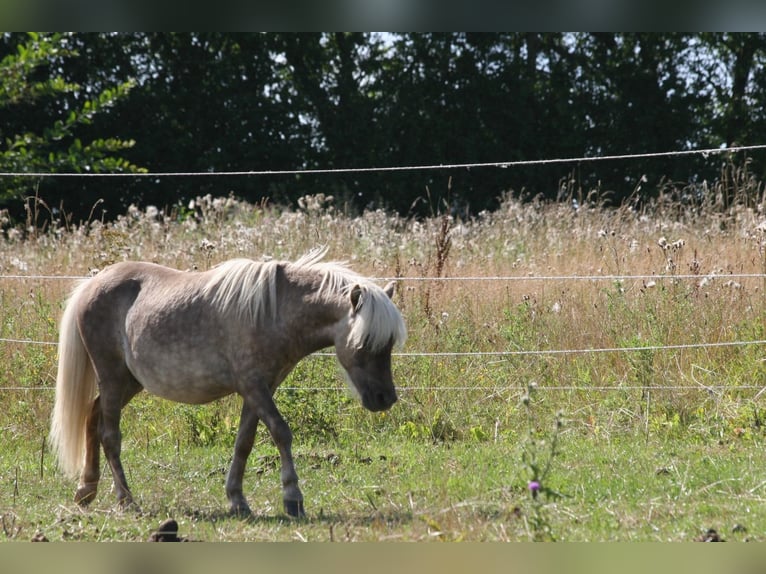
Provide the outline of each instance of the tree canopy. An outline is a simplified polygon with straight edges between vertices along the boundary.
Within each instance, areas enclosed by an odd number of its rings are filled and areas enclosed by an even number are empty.
[[[114,82],[111,86],[104,86],[97,92],[89,85],[82,85],[71,80],[64,69],[67,60],[78,56],[67,35],[31,33],[16,41],[13,52],[7,53],[0,61],[0,136],[4,140],[0,152],[0,170],[10,173],[51,172],[100,173],[130,172],[137,173],[145,171],[117,154],[131,148],[136,142],[96,133],[93,138],[83,141],[78,134],[118,101],[126,97],[133,86],[132,79]],[[6,200],[22,197],[32,192],[30,179],[22,177],[9,177],[2,180],[2,198]]]
[[[196,172],[263,171],[478,163],[672,151],[765,143],[766,131],[766,35],[713,33],[511,33],[135,33],[3,34],[0,43],[0,172]],[[169,206],[201,194],[234,195],[253,201],[290,202],[307,193],[332,194],[355,210],[377,205],[407,214],[439,209],[446,203],[472,212],[495,207],[499,196],[510,189],[555,200],[564,188],[596,189],[617,204],[636,194],[651,198],[667,186],[692,186],[721,176],[721,159],[688,156],[607,162],[481,169],[184,178],[177,177],[97,178],[0,178],[0,203],[17,206],[19,198],[34,194],[83,218],[96,206],[110,217],[132,203]],[[766,165],[756,153],[747,167],[761,178]]]

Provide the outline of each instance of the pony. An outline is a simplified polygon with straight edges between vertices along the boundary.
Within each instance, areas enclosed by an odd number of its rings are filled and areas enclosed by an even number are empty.
[[[262,420],[279,451],[284,512],[295,518],[306,515],[292,455],[292,431],[277,408],[273,396],[279,385],[303,357],[332,345],[350,388],[365,408],[374,412],[390,409],[398,399],[391,372],[391,352],[405,343],[406,329],[402,315],[393,302],[394,281],[383,287],[351,270],[345,262],[325,262],[326,246],[310,251],[294,262],[233,259],[206,271],[182,271],[148,262],[119,262],[80,282],[73,290],[60,321],[56,388],[49,440],[63,474],[79,480],[74,500],[85,507],[96,497],[100,473],[101,447],[111,471],[118,503],[121,507],[136,505],[121,462],[121,410],[142,390],[165,399],[190,404],[205,404],[236,392],[243,399],[232,461],[224,484],[232,514],[252,514],[242,488],[246,463],[253,446],[257,423]]]

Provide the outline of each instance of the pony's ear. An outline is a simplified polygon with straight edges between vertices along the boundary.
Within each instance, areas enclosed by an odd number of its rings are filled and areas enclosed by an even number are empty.
[[[395,290],[396,283],[395,281],[391,281],[383,289],[386,294],[389,298],[392,298]]]
[[[351,288],[350,292],[350,296],[352,308],[356,313],[360,307],[362,302],[361,297],[362,293],[362,289],[360,285],[356,284]]]

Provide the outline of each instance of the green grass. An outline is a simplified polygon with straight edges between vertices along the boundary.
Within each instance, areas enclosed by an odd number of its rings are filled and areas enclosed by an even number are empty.
[[[113,224],[97,223],[21,239],[12,234],[0,242],[0,274],[82,275],[121,259],[146,259],[187,269],[208,267],[233,256],[294,258],[318,243],[328,243],[333,258],[350,259],[357,270],[378,277],[403,276],[396,298],[411,333],[404,352],[440,353],[521,352],[510,356],[395,356],[393,369],[401,400],[386,414],[368,413],[346,393],[334,357],[311,357],[299,364],[277,393],[277,404],[295,433],[294,451],[308,516],[295,521],[282,514],[277,452],[262,425],[246,472],[245,491],[255,515],[250,520],[228,516],[224,485],[240,414],[236,396],[205,406],[182,405],[140,395],[123,411],[124,464],[141,512],[116,509],[107,470],[92,508],[83,511],[71,502],[76,484],[59,473],[45,444],[55,382],[55,346],[3,341],[0,350],[0,540],[29,540],[39,531],[51,540],[144,540],[169,516],[180,522],[182,536],[207,541],[292,540],[691,541],[712,527],[728,540],[766,540],[763,465],[766,371],[761,346],[633,350],[640,347],[764,339],[766,303],[762,279],[729,281],[727,273],[760,273],[766,250],[757,212],[742,210],[724,216],[713,213],[667,220],[660,212],[628,215],[594,208],[576,214],[559,206],[526,205],[507,199],[500,211],[461,223],[439,217],[413,222],[378,211],[349,218],[326,206],[298,211],[201,200],[195,217],[180,211],[158,221],[134,210]],[[70,281],[0,279],[0,338],[51,342]],[[573,281],[542,280],[433,282],[407,279],[440,276],[542,276],[605,275],[616,273],[655,275],[656,281]],[[657,242],[663,236],[671,243],[684,238],[685,245],[671,252]],[[535,499],[527,485],[542,476],[542,489]],[[677,279],[677,274],[691,272],[695,278]],[[570,349],[573,353],[538,353]]]
[[[470,540],[523,541],[535,538],[529,523],[535,508],[527,490],[519,443],[506,440],[476,442],[468,440],[448,442],[415,441],[389,433],[383,436],[349,432],[323,446],[296,446],[296,457],[309,517],[296,521],[281,514],[278,465],[274,448],[261,440],[252,456],[245,487],[256,516],[248,520],[227,516],[223,484],[231,450],[222,446],[200,447],[159,440],[146,449],[132,440],[126,441],[125,464],[142,512],[116,510],[107,479],[94,506],[85,513],[70,502],[73,485],[60,477],[46,458],[40,467],[40,451],[14,440],[3,450],[17,448],[18,456],[1,456],[4,535],[7,540],[29,540],[38,530],[51,540],[144,540],[166,517],[174,517],[181,526],[181,534],[197,540],[220,541],[311,540]],[[547,523],[557,540],[690,541],[712,527],[730,540],[763,540],[766,522],[763,506],[762,440],[740,439],[703,441],[675,435],[599,437],[564,431],[549,483],[562,497],[544,503]]]

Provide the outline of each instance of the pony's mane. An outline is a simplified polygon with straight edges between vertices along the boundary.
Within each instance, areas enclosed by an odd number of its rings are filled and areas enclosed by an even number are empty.
[[[244,320],[255,323],[263,322],[267,307],[271,307],[272,317],[276,317],[277,305],[271,303],[276,301],[276,268],[279,263],[274,261],[264,262],[257,262],[249,259],[237,258],[222,263],[213,268],[213,273],[203,288],[203,294],[210,297],[213,304],[219,308],[223,313],[232,311]]]
[[[356,348],[367,346],[373,350],[379,350],[392,341],[396,347],[403,345],[406,338],[406,329],[400,313],[383,289],[369,279],[351,270],[346,262],[323,260],[328,248],[322,247],[310,251],[293,262],[258,262],[247,259],[234,259],[223,263],[214,268],[214,272],[202,290],[222,312],[233,311],[243,319],[256,323],[265,320],[265,316],[269,310],[273,319],[277,319],[277,292],[276,269],[281,264],[292,269],[318,273],[321,279],[317,294],[321,296],[348,298],[350,305],[350,292],[357,285],[361,290],[358,317],[349,335],[348,344]]]

